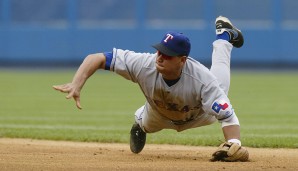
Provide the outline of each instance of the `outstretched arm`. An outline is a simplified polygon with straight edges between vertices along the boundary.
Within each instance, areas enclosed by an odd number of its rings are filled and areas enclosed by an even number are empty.
[[[87,56],[84,60],[82,64],[81,64],[73,78],[72,82],[60,85],[54,85],[53,88],[58,91],[69,94],[66,97],[67,99],[74,98],[76,105],[79,109],[82,109],[80,102],[80,92],[88,78],[98,69],[104,69],[105,65],[106,59],[103,53],[99,53],[95,54],[92,54]]]
[[[241,147],[240,134],[240,124],[238,118],[234,112],[234,116],[230,116],[232,117],[231,119],[227,121],[224,121],[220,124],[222,124],[222,129],[226,142],[231,142],[239,144]]]

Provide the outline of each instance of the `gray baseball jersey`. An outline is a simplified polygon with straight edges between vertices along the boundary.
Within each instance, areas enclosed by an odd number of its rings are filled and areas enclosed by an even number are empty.
[[[192,127],[196,127],[210,124],[217,120],[221,121],[229,121],[235,115],[229,100],[223,89],[220,88],[216,77],[202,64],[190,57],[189,56],[185,64],[180,78],[178,82],[172,86],[168,86],[162,77],[162,75],[156,70],[155,63],[157,54],[143,53],[136,53],[132,51],[113,48],[113,56],[110,67],[110,70],[122,76],[127,79],[139,84],[140,87],[147,100],[144,106],[139,109],[136,113],[136,120],[146,132],[155,132],[165,128],[176,129],[178,132]]]

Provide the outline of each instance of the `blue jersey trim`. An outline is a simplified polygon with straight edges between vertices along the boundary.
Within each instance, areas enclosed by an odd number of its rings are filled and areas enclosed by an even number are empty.
[[[105,70],[110,70],[111,63],[113,58],[113,52],[104,52],[105,58],[106,56]]]

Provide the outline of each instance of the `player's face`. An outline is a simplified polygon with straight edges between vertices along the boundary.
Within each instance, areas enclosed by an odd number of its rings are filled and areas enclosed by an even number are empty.
[[[171,57],[161,53],[162,52],[157,51],[156,66],[157,70],[162,74],[164,78],[169,79],[175,79],[179,77],[181,73],[181,71],[186,60],[186,58],[184,55],[183,57],[179,56],[175,56]]]

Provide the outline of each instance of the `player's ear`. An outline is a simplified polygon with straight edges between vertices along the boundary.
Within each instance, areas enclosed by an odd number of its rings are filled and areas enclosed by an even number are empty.
[[[183,64],[186,62],[187,58],[187,56],[182,56],[181,58],[181,62],[183,62]]]

